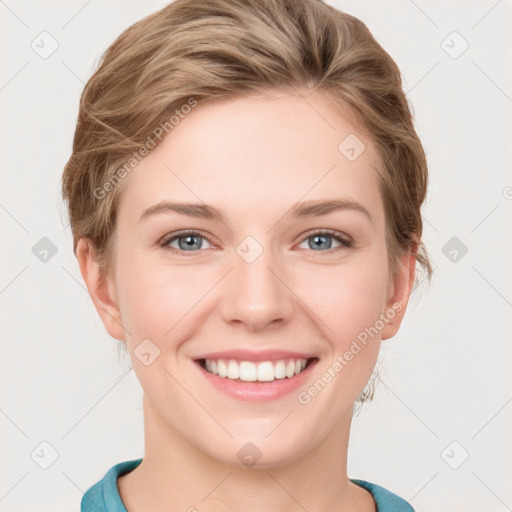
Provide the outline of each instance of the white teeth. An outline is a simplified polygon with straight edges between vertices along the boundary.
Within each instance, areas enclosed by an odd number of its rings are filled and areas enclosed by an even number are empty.
[[[258,381],[274,381],[274,368],[272,362],[267,361],[259,364],[257,368],[257,375]]]
[[[219,360],[217,364],[218,366],[218,375],[221,377],[227,377],[227,368],[224,362],[225,361]]]
[[[205,359],[204,364],[204,368],[209,372],[224,378],[251,382],[252,381],[270,382],[277,379],[290,378],[302,372],[305,368],[307,363],[307,359],[291,359],[275,361],[264,361],[257,363],[249,361],[223,360],[213,360]]]
[[[274,375],[276,379],[281,379],[286,377],[286,367],[284,362],[282,361],[278,361],[275,366],[274,369]]]
[[[228,364],[227,371],[227,377],[231,379],[238,379],[240,376],[240,370],[238,365],[235,361],[231,360],[230,360]]]
[[[240,374],[239,379],[245,381],[257,381],[257,368],[255,364],[247,361],[240,362]]]

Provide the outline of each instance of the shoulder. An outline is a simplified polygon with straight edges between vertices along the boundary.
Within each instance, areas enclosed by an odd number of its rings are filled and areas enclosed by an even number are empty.
[[[83,496],[81,502],[80,512],[127,512],[121,500],[117,486],[117,481],[118,477],[136,468],[142,462],[142,458],[119,463],[109,469],[102,479],[89,488]]]
[[[372,494],[377,506],[377,512],[414,512],[413,508],[407,501],[388,490],[378,485],[363,480],[351,479],[351,481],[367,490]]]

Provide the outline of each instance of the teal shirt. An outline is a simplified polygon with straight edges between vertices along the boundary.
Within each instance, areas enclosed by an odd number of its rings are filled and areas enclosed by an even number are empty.
[[[92,486],[84,495],[81,501],[81,512],[127,512],[120,497],[117,486],[117,478],[122,475],[136,468],[142,462],[142,458],[119,463],[112,467],[101,480]],[[351,479],[352,482],[368,490],[372,495],[377,505],[377,512],[414,512],[414,510],[408,502],[382,487],[362,480]]]

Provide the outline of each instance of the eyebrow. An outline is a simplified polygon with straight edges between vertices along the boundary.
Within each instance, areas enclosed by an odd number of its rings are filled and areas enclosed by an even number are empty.
[[[332,200],[312,200],[296,204],[288,213],[295,218],[322,216],[335,211],[349,210],[362,212],[373,225],[373,219],[369,211],[362,205],[355,201],[343,199],[334,199]],[[211,220],[217,219],[222,222],[226,221],[220,211],[213,207],[205,204],[163,201],[144,210],[141,215],[139,222],[151,216],[163,213],[174,212],[193,217]]]

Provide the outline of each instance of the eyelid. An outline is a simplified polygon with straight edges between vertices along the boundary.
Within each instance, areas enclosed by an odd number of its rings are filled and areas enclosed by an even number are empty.
[[[200,230],[196,229],[184,229],[186,230],[181,230],[174,232],[166,234],[158,243],[159,245],[165,247],[170,242],[180,237],[188,235],[199,235],[213,245],[215,245],[213,241],[212,241],[210,237]],[[189,251],[192,252],[201,252],[199,251]],[[187,252],[185,251],[177,251],[180,252]],[[171,247],[170,250],[174,250]]]
[[[313,230],[306,233],[302,235],[301,242],[308,238],[317,234],[323,234],[331,236],[334,238],[338,238],[342,240],[347,243],[354,243],[354,240],[347,234],[343,232],[332,229],[326,228],[317,228]]]
[[[328,253],[332,253],[342,249],[349,249],[354,247],[354,241],[352,237],[342,232],[333,229],[323,228],[317,228],[301,235],[301,237],[298,243],[302,243],[312,236],[319,235],[326,235],[335,239],[340,243],[340,246],[323,251],[313,251],[311,252]],[[169,247],[168,244],[178,238],[188,235],[198,235],[208,241],[210,244],[215,245],[208,235],[197,229],[185,229],[165,235],[158,243],[158,245],[172,252],[182,254],[187,253],[194,254],[192,253],[202,252],[201,250],[193,251],[187,251]]]

